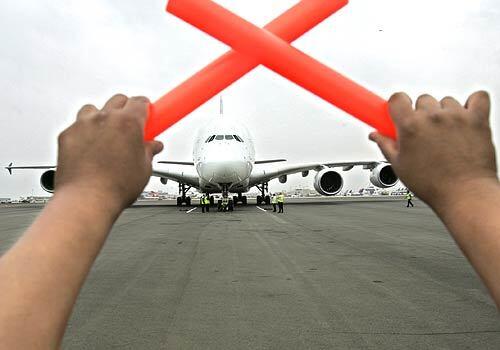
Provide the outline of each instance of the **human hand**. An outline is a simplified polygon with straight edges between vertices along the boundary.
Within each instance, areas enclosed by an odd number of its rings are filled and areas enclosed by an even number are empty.
[[[69,191],[81,198],[95,198],[109,203],[117,214],[134,202],[147,183],[152,172],[152,157],[163,150],[163,143],[156,141],[144,142],[143,133],[149,102],[145,97],[129,97],[119,94],[109,99],[101,110],[90,104],[82,107],[78,113],[76,121],[59,135],[58,164],[55,181],[56,188],[55,197],[59,193]]]
[[[473,192],[480,186],[491,183],[498,183],[495,154],[489,122],[490,104],[489,95],[482,90],[471,95],[463,108],[454,98],[446,97],[439,102],[430,95],[422,95],[417,99],[415,111],[412,107],[412,101],[405,93],[394,94],[389,101],[390,114],[397,128],[398,140],[394,141],[376,132],[370,134],[370,140],[376,142],[400,179],[420,198],[434,208],[444,206],[454,201],[456,195]]]

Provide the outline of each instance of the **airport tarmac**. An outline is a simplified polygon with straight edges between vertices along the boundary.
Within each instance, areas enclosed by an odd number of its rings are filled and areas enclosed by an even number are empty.
[[[189,210],[169,205],[138,206],[126,210],[116,224],[81,293],[64,340],[63,348],[72,349],[500,349],[500,318],[486,291],[440,222],[423,202],[415,201],[416,207],[407,209],[402,200],[357,200],[307,201],[285,206],[285,214],[276,214],[255,205],[237,208],[235,212],[202,214],[200,209]],[[40,206],[0,206],[0,255],[14,242],[40,211]]]

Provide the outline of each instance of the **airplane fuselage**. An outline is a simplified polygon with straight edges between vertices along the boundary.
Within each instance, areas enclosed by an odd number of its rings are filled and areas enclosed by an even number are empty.
[[[210,123],[200,130],[196,138],[193,150],[193,159],[195,167],[200,179],[200,190],[205,193],[215,193],[220,192],[224,188],[230,192],[240,193],[248,191],[249,180],[255,161],[255,151],[253,141],[250,134],[246,128],[233,122],[229,121],[225,118],[220,118]]]

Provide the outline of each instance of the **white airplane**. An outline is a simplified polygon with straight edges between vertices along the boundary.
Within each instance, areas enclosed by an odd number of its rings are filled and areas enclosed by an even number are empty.
[[[268,193],[268,183],[272,180],[277,178],[281,183],[286,183],[288,175],[301,173],[304,178],[312,171],[317,171],[314,181],[314,187],[319,194],[327,196],[333,196],[339,193],[343,186],[343,176],[334,168],[341,168],[345,172],[356,166],[361,166],[365,169],[370,170],[370,180],[373,185],[382,188],[391,187],[397,183],[398,179],[392,169],[391,165],[384,161],[347,162],[288,164],[278,168],[268,169],[261,165],[287,161],[284,159],[256,160],[252,137],[246,128],[225,118],[217,118],[201,129],[196,137],[193,149],[193,162],[165,161],[159,161],[160,164],[180,165],[188,167],[184,171],[161,169],[153,169],[153,176],[159,177],[162,183],[166,184],[169,179],[179,183],[179,196],[177,200],[177,205],[191,205],[191,198],[186,194],[191,188],[195,188],[201,193],[205,193],[210,196],[211,204],[214,204],[214,197],[209,195],[221,193],[226,199],[230,193],[235,195],[228,199],[230,211],[238,203],[247,204],[247,197],[243,195],[255,186],[261,193],[257,198],[257,205],[264,203],[270,204],[270,197]],[[42,188],[49,193],[54,192],[55,166],[15,166],[11,163],[6,169],[12,174],[12,169],[49,169],[41,175],[40,182]]]

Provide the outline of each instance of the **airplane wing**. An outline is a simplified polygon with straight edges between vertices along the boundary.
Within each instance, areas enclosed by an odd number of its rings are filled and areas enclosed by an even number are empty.
[[[256,164],[266,164],[271,163],[284,162],[287,160],[285,159],[272,159],[270,160],[257,160],[253,163]]]
[[[194,166],[194,162],[175,161],[174,161],[158,161],[157,163],[165,164],[182,165]]]
[[[196,188],[199,188],[200,184],[199,183],[199,179],[198,175],[185,171],[174,171],[166,169],[153,169],[153,176],[159,177],[163,179],[168,179],[180,183]]]
[[[289,175],[302,172],[307,172],[311,170],[320,171],[325,168],[337,168],[342,167],[345,172],[356,166],[363,166],[364,169],[374,169],[378,164],[385,163],[389,163],[386,161],[358,161],[356,162],[344,162],[322,163],[316,163],[294,164],[289,165],[270,170],[255,168],[250,177],[250,186],[254,186],[260,184],[268,182],[273,179],[278,178],[285,175]]]
[[[9,166],[5,167],[6,171],[7,169],[10,175],[11,174],[12,176],[12,171],[18,169],[54,169],[57,167],[55,166],[42,165],[32,166],[13,166],[13,163],[10,163]]]
[[[171,180],[191,186],[197,188],[199,187],[199,179],[197,175],[191,174],[187,172],[176,172],[174,171],[153,169],[153,173],[152,176],[156,176],[161,178],[165,178]],[[58,166],[52,165],[47,165],[25,166],[13,166],[13,162],[4,168],[12,175],[12,170],[29,169],[33,169],[31,170],[40,169],[46,170],[50,169],[54,169]]]

